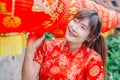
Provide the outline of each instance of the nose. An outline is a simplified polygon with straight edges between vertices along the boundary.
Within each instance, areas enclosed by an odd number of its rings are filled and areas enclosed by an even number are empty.
[[[77,31],[78,27],[77,23],[76,25],[72,20],[68,25],[70,29],[71,30],[75,32]]]
[[[77,27],[73,26],[70,26],[70,30],[73,32],[77,32]]]

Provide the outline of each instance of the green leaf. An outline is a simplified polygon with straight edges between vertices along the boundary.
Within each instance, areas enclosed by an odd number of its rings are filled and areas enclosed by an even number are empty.
[[[108,74],[107,72],[108,76],[108,80],[120,80],[120,75],[119,77],[120,73],[120,32],[116,38],[112,36],[108,36],[106,39],[107,46],[108,48],[108,52],[107,50],[108,53],[108,57],[107,62]]]

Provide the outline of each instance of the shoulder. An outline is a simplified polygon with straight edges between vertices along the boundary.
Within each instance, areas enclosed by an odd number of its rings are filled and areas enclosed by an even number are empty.
[[[87,54],[89,55],[89,59],[96,61],[100,61],[101,63],[102,59],[101,55],[94,50],[90,48],[87,48]]]
[[[89,55],[87,59],[88,59],[88,63],[86,68],[87,74],[87,78],[91,79],[89,80],[94,80],[92,79],[97,80],[99,78],[102,80],[103,80],[103,73],[104,71],[103,66],[103,62],[100,54],[99,54],[95,51],[92,49],[88,48],[87,51]]]
[[[46,40],[45,39],[44,44],[49,45],[53,45],[51,46],[58,45],[59,45],[63,43],[63,40],[58,40],[54,39],[56,40]]]
[[[47,49],[53,49],[55,47],[61,47],[62,43],[63,45],[64,40],[58,40],[54,39],[56,40],[46,40],[44,41],[44,45],[46,48]]]

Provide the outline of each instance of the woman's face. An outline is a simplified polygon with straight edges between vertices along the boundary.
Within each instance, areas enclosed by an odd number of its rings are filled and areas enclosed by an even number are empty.
[[[85,19],[80,21],[81,20],[76,19],[72,19],[68,24],[68,26],[66,32],[66,36],[65,36],[68,41],[74,43],[79,43],[77,44],[81,43],[80,44],[84,42],[84,41],[88,39],[88,35],[90,34],[89,19]]]

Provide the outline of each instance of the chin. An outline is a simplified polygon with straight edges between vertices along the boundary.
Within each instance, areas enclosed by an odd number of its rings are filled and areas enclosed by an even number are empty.
[[[74,42],[74,39],[73,38],[69,36],[65,36],[65,39],[69,42]]]

